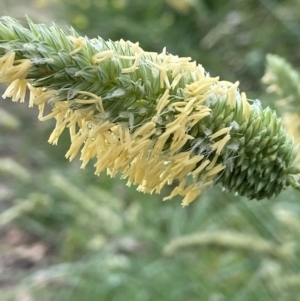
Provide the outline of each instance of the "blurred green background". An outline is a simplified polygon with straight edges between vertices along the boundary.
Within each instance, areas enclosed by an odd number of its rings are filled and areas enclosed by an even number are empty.
[[[128,188],[125,181],[109,178],[104,174],[98,177],[93,174],[93,164],[81,171],[79,161],[68,162],[64,156],[70,144],[67,135],[61,137],[57,147],[46,143],[55,122],[38,122],[36,109],[28,109],[28,104],[16,104],[7,99],[1,101],[0,114],[0,301],[63,301],[136,300],[141,301],[162,300],[241,301],[298,300],[300,293],[300,194],[292,190],[285,191],[278,198],[257,202],[224,193],[219,186],[209,189],[187,208],[181,208],[179,198],[165,204],[161,201],[166,191],[161,195],[146,195],[136,192],[134,187]],[[25,13],[36,22],[49,24],[53,21],[66,30],[71,24],[80,34],[92,37],[100,36],[105,39],[138,41],[143,50],[161,52],[165,45],[170,53],[190,57],[203,65],[210,74],[229,81],[240,81],[240,89],[247,92],[248,98],[259,98],[264,106],[276,107],[276,102],[282,95],[269,94],[261,82],[266,66],[266,54],[273,53],[285,58],[296,71],[300,64],[300,0],[232,0],[228,1],[216,0],[73,0],[0,0],[0,14],[15,17],[25,25]],[[6,87],[0,86],[2,95]],[[300,108],[300,99],[295,96]]]

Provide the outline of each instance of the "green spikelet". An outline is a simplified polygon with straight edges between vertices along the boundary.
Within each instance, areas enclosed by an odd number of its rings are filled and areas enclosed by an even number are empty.
[[[187,58],[182,58],[167,53],[165,48],[162,53],[144,52],[137,43],[122,40],[115,42],[81,37],[71,28],[69,36],[55,25],[48,27],[42,24],[38,25],[28,20],[30,29],[25,28],[8,16],[0,19],[0,81],[9,84],[3,97],[11,97],[13,101],[24,101],[26,88],[30,90],[29,106],[37,105],[40,111],[39,118],[43,120],[56,118],[56,126],[48,142],[56,144],[60,135],[66,127],[70,131],[71,145],[66,155],[71,160],[81,151],[82,168],[92,159],[96,157],[96,175],[105,170],[112,176],[121,173],[121,178],[128,178],[128,185],[137,184],[140,191],[148,193],[159,193],[165,185],[170,185],[176,180],[178,184],[166,200],[180,194],[183,198],[182,204],[187,205],[195,199],[206,186],[219,183],[226,189],[253,199],[271,198],[287,186],[297,187],[299,168],[294,162],[297,151],[291,138],[287,136],[275,112],[262,108],[258,101],[248,102],[245,93],[240,94],[235,84],[210,77],[201,66]],[[44,106],[50,101],[53,112],[43,117]]]

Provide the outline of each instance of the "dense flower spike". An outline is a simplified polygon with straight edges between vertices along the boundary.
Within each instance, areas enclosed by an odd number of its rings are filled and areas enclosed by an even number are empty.
[[[164,48],[163,53],[145,52],[135,43],[121,40],[117,42],[81,37],[71,28],[69,36],[55,25],[49,27],[29,21],[29,30],[13,19],[4,16],[0,21],[0,81],[9,84],[3,97],[11,97],[13,101],[25,100],[26,85],[30,92],[29,106],[39,106],[41,120],[56,118],[56,126],[48,142],[55,144],[65,127],[69,129],[72,144],[66,155],[71,161],[81,149],[82,168],[95,157],[96,175],[105,170],[113,177],[120,171],[122,178],[128,178],[128,185],[137,184],[140,191],[149,193],[160,192],[162,188],[175,182],[176,186],[167,200],[179,194],[183,197],[182,205],[187,205],[195,199],[207,185],[219,183],[227,190],[255,199],[270,198],[287,186],[297,186],[299,169],[294,162],[297,151],[291,138],[287,137],[276,114],[268,108],[263,110],[258,101],[248,102],[244,93],[240,94],[237,88],[239,84],[223,81],[209,76],[201,66],[188,59],[168,54]],[[50,101],[53,111],[44,117],[44,107]]]

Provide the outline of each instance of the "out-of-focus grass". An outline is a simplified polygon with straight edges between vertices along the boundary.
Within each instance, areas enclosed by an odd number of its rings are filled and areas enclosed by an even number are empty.
[[[205,194],[192,208],[185,211],[165,203],[162,210],[157,203],[150,199],[140,201],[134,210],[130,206],[124,211],[123,226],[107,237],[103,231],[102,244],[98,244],[99,249],[87,250],[75,261],[57,264],[46,270],[40,271],[24,282],[24,289],[33,284],[29,291],[37,301],[47,291],[50,298],[42,300],[81,300],[87,298],[91,300],[107,299],[124,300],[130,299],[139,300],[181,300],[185,297],[191,300],[203,299],[211,300],[246,300],[272,300],[279,295],[281,300],[290,300],[297,288],[296,283],[299,276],[299,263],[297,257],[299,252],[298,237],[300,208],[295,200],[279,201],[275,204],[269,203],[259,203],[255,209],[243,200],[225,198],[220,190]],[[175,249],[171,252],[163,253],[164,248],[170,249],[179,236],[189,240],[190,233],[201,236],[205,233],[215,236],[219,233],[219,239],[215,238],[213,244],[204,242]],[[239,240],[235,242],[229,239],[224,243],[222,236],[224,232]],[[136,218],[131,221],[126,220],[126,214],[131,216],[131,211],[135,211]],[[263,243],[275,246],[273,250],[262,248]],[[82,232],[89,230],[81,228]],[[89,237],[86,232],[87,242]]]

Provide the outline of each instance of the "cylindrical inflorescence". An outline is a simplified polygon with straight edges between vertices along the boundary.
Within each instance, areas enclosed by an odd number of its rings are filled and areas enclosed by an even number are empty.
[[[3,97],[11,97],[13,101],[24,100],[27,86],[30,92],[29,106],[39,106],[41,120],[56,118],[56,126],[48,141],[54,145],[65,128],[69,129],[72,144],[66,156],[71,160],[81,151],[82,168],[92,159],[96,157],[96,175],[106,170],[112,177],[121,172],[121,178],[128,178],[128,185],[137,184],[140,191],[149,193],[158,192],[166,185],[177,183],[168,199],[180,194],[183,198],[182,205],[187,205],[195,199],[206,186],[219,183],[226,189],[253,199],[271,198],[289,185],[297,187],[299,168],[295,161],[297,150],[292,139],[287,136],[276,113],[268,108],[263,109],[258,101],[248,101],[245,94],[238,91],[238,83],[225,82],[210,76],[204,69],[190,58],[180,57],[167,53],[165,49],[160,53],[146,52],[140,48],[139,44],[121,40],[116,42],[81,37],[71,28],[69,36],[55,25],[50,27],[27,20],[30,28],[26,29],[11,17],[0,18],[0,81],[9,84]],[[52,112],[44,116],[44,107],[49,101],[52,105]]]

